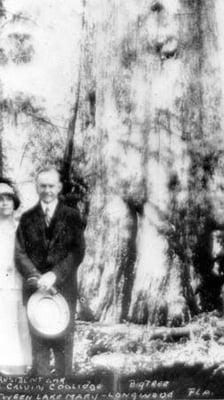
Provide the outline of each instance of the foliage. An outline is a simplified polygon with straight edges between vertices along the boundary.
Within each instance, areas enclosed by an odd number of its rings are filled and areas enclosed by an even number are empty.
[[[8,39],[10,43],[11,47],[10,51],[9,52],[9,56],[13,62],[17,63],[18,64],[24,63],[28,63],[32,60],[34,52],[34,49],[32,44],[31,37],[29,34],[17,33],[12,33],[8,35]]]
[[[149,373],[153,371],[158,377],[159,369],[163,366],[165,374],[169,373],[169,368],[173,368],[175,375],[181,367],[190,368],[201,368],[212,376],[223,375],[224,350],[222,340],[223,330],[220,326],[221,321],[215,313],[201,315],[199,319],[195,317],[192,326],[192,332],[189,339],[183,337],[178,340],[152,339],[150,337],[152,329],[133,324],[123,325],[110,325],[104,326],[97,324],[90,324],[77,321],[74,345],[74,354],[76,373],[81,375],[87,373],[95,373],[98,367],[102,371],[110,371],[117,374],[121,377],[133,374],[141,375],[145,372]],[[193,326],[197,327],[196,333],[193,333]],[[191,331],[191,325],[187,328]]]

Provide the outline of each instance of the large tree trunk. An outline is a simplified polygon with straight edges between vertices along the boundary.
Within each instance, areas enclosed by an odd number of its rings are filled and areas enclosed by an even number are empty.
[[[36,199],[35,194],[31,198],[27,183],[37,168],[47,162],[61,162],[68,132],[69,145],[65,165],[72,163],[71,173],[82,174],[89,185],[89,213],[86,231],[86,256],[79,270],[80,317],[108,322],[128,320],[140,323],[179,325],[187,321],[199,308],[206,309],[206,300],[202,296],[211,290],[211,258],[209,254],[209,240],[208,220],[223,221],[222,194],[218,197],[216,176],[223,172],[223,89],[224,85],[222,17],[224,13],[223,0],[166,0],[156,1],[132,0],[128,2],[104,0],[103,4],[97,0],[87,1],[85,9],[85,26],[82,32],[82,9],[81,2],[48,0],[40,9],[38,1],[25,1],[22,14],[18,1],[5,0],[5,7],[9,9],[3,30],[0,60],[2,65],[4,126],[3,135],[3,149],[6,154],[5,170],[20,183],[24,208],[31,206]],[[195,293],[198,281],[202,284],[201,305]],[[80,71],[81,82],[77,84]]]
[[[208,185],[221,143],[219,118],[220,106],[220,92],[217,85],[219,74],[217,67],[215,26],[215,5],[213,1],[172,1],[137,3],[133,0],[128,6],[121,2],[107,1],[100,17],[101,24],[96,34],[96,61],[94,65],[96,84],[96,130],[98,138],[98,165],[101,177],[96,184],[90,206],[90,216],[86,234],[87,242],[86,256],[79,272],[81,303],[81,316],[107,321],[127,319],[140,323],[173,324],[178,325],[189,320],[190,316],[199,309],[192,289],[196,273],[203,273],[201,265],[195,270],[195,255],[199,241],[206,224]]]

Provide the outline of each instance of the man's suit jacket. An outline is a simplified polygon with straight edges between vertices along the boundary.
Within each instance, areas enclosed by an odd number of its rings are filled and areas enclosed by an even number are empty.
[[[77,211],[59,202],[56,209],[49,228],[46,227],[43,210],[39,203],[34,207],[23,214],[17,231],[15,255],[15,259],[17,268],[23,277],[23,296],[25,304],[29,297],[35,290],[30,284],[33,277],[38,277],[45,272],[52,271],[56,274],[57,279],[55,285],[60,293],[64,295],[68,302],[70,307],[74,308],[77,294],[76,281],[76,271],[83,258],[85,246],[83,233],[84,226]]]

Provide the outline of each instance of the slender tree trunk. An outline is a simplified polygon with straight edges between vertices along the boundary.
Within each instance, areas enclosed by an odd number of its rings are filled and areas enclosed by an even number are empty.
[[[3,99],[2,84],[0,80],[0,104],[2,105],[0,108],[0,176],[2,176],[4,172],[3,166],[4,168],[3,161],[3,132],[4,128],[3,117]],[[4,10],[3,3],[4,2],[0,1],[0,23],[4,16]]]

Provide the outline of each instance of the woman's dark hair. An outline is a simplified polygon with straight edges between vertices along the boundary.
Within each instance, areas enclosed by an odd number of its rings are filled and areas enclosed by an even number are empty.
[[[11,196],[14,202],[14,210],[17,210],[19,208],[20,204],[21,203],[16,190],[14,184],[10,178],[0,177],[0,184],[3,183],[8,185],[12,188],[14,193]]]

